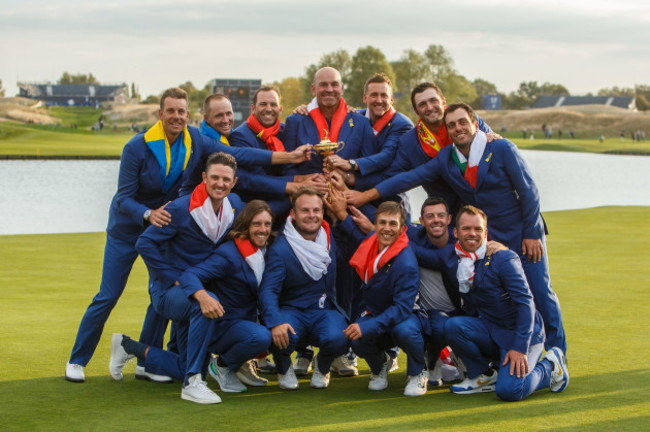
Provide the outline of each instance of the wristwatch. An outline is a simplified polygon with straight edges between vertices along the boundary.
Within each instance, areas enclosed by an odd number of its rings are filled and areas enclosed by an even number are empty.
[[[143,217],[145,221],[149,221],[149,218],[152,212],[152,210],[151,209],[147,209],[144,213]]]
[[[348,161],[351,166],[351,171],[355,171],[357,166],[357,164],[355,160],[353,159],[348,160]]]

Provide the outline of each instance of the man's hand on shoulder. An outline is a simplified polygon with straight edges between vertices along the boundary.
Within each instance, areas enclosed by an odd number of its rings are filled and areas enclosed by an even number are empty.
[[[494,241],[488,241],[486,247],[486,256],[491,256],[500,251],[509,250],[506,246],[501,243]]]
[[[169,201],[157,209],[151,211],[147,219],[146,220],[151,224],[155,226],[160,228],[160,227],[168,225],[171,221],[171,214],[164,208],[172,201]]]
[[[487,142],[491,142],[497,140],[499,140],[503,138],[502,136],[495,132],[489,132],[491,133],[486,133],[487,141]]]

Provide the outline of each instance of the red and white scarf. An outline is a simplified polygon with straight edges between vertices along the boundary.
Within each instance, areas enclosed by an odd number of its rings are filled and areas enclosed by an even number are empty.
[[[454,150],[458,159],[461,164],[467,164],[464,173],[464,177],[469,184],[474,188],[476,188],[478,166],[486,147],[487,141],[487,137],[485,133],[479,130],[478,129],[470,148],[469,159],[462,154],[454,144]]]
[[[285,148],[282,142],[276,137],[280,130],[280,123],[279,118],[272,127],[265,128],[252,113],[247,120],[247,124],[249,127],[256,135],[259,139],[263,140],[267,148],[272,151],[285,151]]]
[[[452,142],[448,135],[445,125],[441,126],[437,134],[432,131],[420,120],[419,120],[416,126],[416,131],[421,146],[423,150],[430,158],[434,158],[442,148],[451,144]]]
[[[402,250],[408,246],[408,238],[406,234],[406,229],[404,229],[395,242],[385,248],[379,253],[378,246],[377,233],[375,233],[362,242],[353,255],[349,263],[355,269],[362,280],[367,284],[370,279],[387,263],[399,254]]]
[[[237,248],[244,259],[251,269],[252,269],[257,281],[258,287],[260,286],[265,266],[265,261],[264,256],[265,248],[258,248],[251,243],[249,239],[243,239],[235,238],[234,241]]]
[[[327,123],[326,119],[322,113],[318,105],[317,99],[314,97],[307,107],[309,113],[317,128],[321,140],[327,136],[331,142],[337,142],[340,130],[344,123],[348,113],[347,105],[344,98],[340,97],[339,104],[331,120],[331,130]]]
[[[312,279],[316,281],[321,279],[323,275],[327,274],[327,269],[331,262],[331,258],[329,254],[330,246],[330,228],[328,223],[323,220],[322,225],[314,241],[307,240],[298,233],[293,224],[293,220],[290,215],[286,221],[283,232],[284,236],[301,264],[302,268]]]
[[[485,258],[487,244],[487,240],[486,238],[476,252],[469,252],[463,249],[457,240],[455,247],[455,251],[459,259],[457,271],[457,277],[459,284],[459,291],[462,293],[467,293],[471,288],[475,274],[475,261]]]
[[[193,190],[190,200],[189,210],[192,217],[202,231],[210,240],[216,244],[221,237],[229,230],[233,223],[234,219],[234,210],[226,196],[223,200],[217,216],[214,210],[211,200],[207,192],[206,186],[203,181]]]
[[[388,111],[372,126],[374,135],[378,135],[385,126],[390,123],[396,112],[393,106],[391,105]],[[370,120],[370,109],[366,109],[366,117]]]

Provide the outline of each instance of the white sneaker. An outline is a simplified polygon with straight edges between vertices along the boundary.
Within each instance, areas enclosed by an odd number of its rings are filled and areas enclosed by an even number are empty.
[[[247,389],[239,380],[234,372],[233,372],[227,367],[220,367],[217,362],[217,357],[213,357],[210,361],[208,369],[209,373],[219,385],[222,391],[235,393],[247,391]]]
[[[551,392],[562,392],[567,386],[569,382],[569,373],[565,355],[561,349],[557,347],[553,347],[545,354],[544,358],[552,363],[553,367],[551,378],[550,388]]]
[[[318,369],[317,358],[315,358],[314,361],[313,372],[310,384],[312,388],[321,389],[327,388],[329,384],[330,378],[330,373],[324,374]]]
[[[68,381],[75,382],[84,382],[85,378],[84,371],[83,372],[84,367],[78,364],[72,364],[68,362],[66,365],[65,377]]]
[[[441,360],[438,358],[433,369],[428,370],[428,385],[434,387],[438,387],[443,385],[443,382],[441,368]]]
[[[497,371],[493,371],[492,375],[487,377],[484,373],[473,379],[465,378],[461,383],[450,386],[450,390],[454,393],[459,394],[470,394],[484,392],[490,392],[494,391],[498,375]]]
[[[306,376],[312,369],[312,360],[305,357],[298,357],[294,363],[293,368],[295,375],[300,376]]]
[[[135,376],[136,379],[147,380],[154,382],[161,383],[169,383],[173,382],[173,378],[168,376],[151,373],[146,371],[144,366],[136,365]]]
[[[397,357],[393,358],[389,356],[389,358],[387,361],[387,372],[390,373],[395,371],[399,369],[398,361]]]
[[[261,377],[257,374],[255,365],[253,360],[249,360],[242,365],[238,372],[235,373],[240,382],[246,385],[256,387],[260,387],[268,385],[268,379]]]
[[[188,379],[188,384],[183,386],[181,394],[181,399],[187,400],[202,404],[214,404],[221,403],[221,399],[218,395],[208,388],[207,383],[203,381],[200,374],[196,374]]]
[[[393,360],[389,358],[384,364],[379,374],[377,376],[371,372],[368,388],[370,390],[378,391],[386,389],[388,386],[387,373],[388,375],[388,369],[390,366],[390,362]]]
[[[261,359],[258,359],[254,360],[258,372],[263,373],[276,373],[276,365],[270,360],[268,356],[265,357]]]
[[[293,367],[291,365],[285,374],[278,374],[278,385],[281,389],[288,390],[297,390],[299,385],[297,378],[294,372]]]
[[[428,374],[426,370],[423,370],[419,375],[407,377],[407,384],[405,388],[404,395],[407,396],[421,396],[426,394],[427,388]]]
[[[122,346],[123,334],[113,334],[111,338],[111,351],[109,363],[109,371],[113,379],[117,381],[122,380],[123,376],[122,370],[129,359],[133,358],[133,356],[128,354]]]
[[[346,354],[334,359],[331,366],[331,370],[336,373],[340,376],[345,377],[358,376],[358,370],[355,366],[353,361],[349,359],[348,355]],[[316,369],[314,366],[314,372]]]

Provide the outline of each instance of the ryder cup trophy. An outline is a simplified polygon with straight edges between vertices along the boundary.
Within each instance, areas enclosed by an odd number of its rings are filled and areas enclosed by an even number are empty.
[[[345,144],[344,142],[331,142],[328,137],[328,131],[324,129],[324,136],[319,144],[314,144],[312,147],[314,152],[320,155],[324,158],[331,155],[335,154],[340,151],[344,148]],[[328,162],[326,166],[327,171],[332,172],[333,168]],[[327,183],[329,188],[331,192],[333,186],[331,180]],[[332,199],[328,197],[328,201]]]

